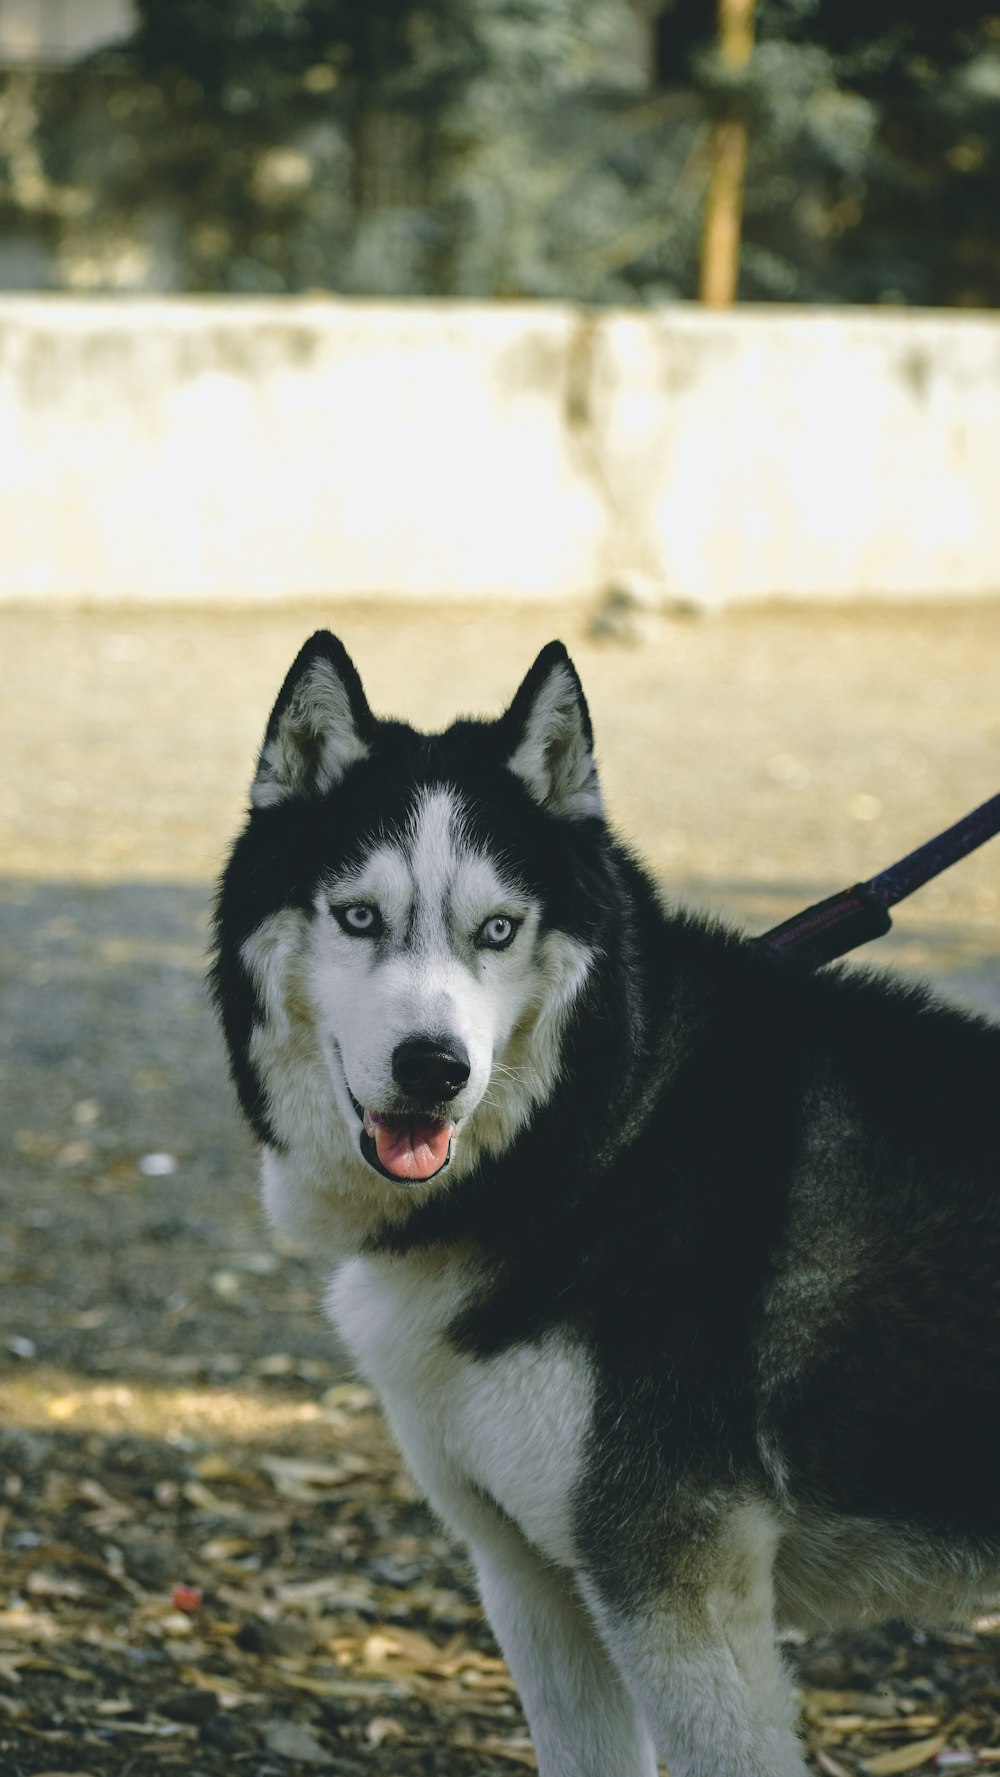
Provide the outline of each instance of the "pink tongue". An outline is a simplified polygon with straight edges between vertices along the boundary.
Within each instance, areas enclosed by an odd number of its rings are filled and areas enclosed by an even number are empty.
[[[387,1171],[400,1178],[421,1180],[429,1178],[445,1164],[454,1127],[450,1122],[412,1117],[376,1122],[373,1132],[378,1159]]]

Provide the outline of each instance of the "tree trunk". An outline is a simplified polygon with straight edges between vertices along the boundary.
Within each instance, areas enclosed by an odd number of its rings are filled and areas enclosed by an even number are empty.
[[[715,122],[713,137],[712,171],[705,205],[703,228],[699,294],[702,301],[711,307],[727,307],[735,301],[738,286],[740,243],[747,150],[747,127],[744,118],[734,113]],[[753,47],[755,0],[719,0],[718,29],[720,54],[727,65],[736,69],[747,63]]]

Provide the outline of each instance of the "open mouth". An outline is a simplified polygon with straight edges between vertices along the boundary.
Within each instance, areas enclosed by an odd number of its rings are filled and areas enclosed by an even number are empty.
[[[455,1126],[451,1121],[411,1115],[390,1115],[364,1111],[362,1146],[370,1144],[381,1171],[393,1179],[408,1182],[424,1182],[436,1176],[449,1163]]]
[[[362,1107],[351,1095],[354,1108],[362,1122],[361,1151],[365,1160],[384,1176],[396,1182],[418,1183],[430,1181],[449,1164],[456,1127],[452,1120],[407,1113],[394,1114],[371,1111]]]

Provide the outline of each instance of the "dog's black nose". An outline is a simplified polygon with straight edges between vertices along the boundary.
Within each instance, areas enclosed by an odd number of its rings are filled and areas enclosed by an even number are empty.
[[[453,1098],[467,1082],[471,1071],[468,1055],[462,1046],[452,1046],[431,1038],[414,1038],[402,1043],[395,1050],[392,1059],[393,1076],[398,1086],[408,1095],[417,1099],[436,1102]]]

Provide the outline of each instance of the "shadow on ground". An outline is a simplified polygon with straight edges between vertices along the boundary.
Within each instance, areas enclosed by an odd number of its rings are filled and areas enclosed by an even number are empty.
[[[72,1366],[86,1374],[140,1374],[148,1358],[159,1375],[166,1359],[177,1373],[231,1379],[284,1351],[332,1376],[339,1364],[319,1307],[323,1275],[309,1255],[271,1237],[258,1206],[254,1146],[238,1118],[204,981],[209,942],[211,890],[172,884],[0,883],[0,1065],[8,1142],[2,1179],[3,1340],[30,1358]],[[938,959],[934,978],[957,998],[987,1011],[1000,1012],[1000,955],[984,955],[981,934],[964,955],[952,932],[940,933],[908,909],[894,934],[859,955],[877,965]],[[796,884],[688,883],[682,897],[758,931],[836,885],[803,881]]]

